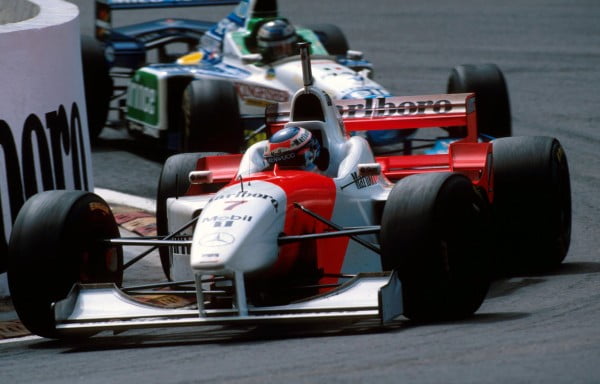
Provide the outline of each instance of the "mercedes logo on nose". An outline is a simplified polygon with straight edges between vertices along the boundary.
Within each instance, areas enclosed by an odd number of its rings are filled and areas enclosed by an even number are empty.
[[[212,233],[204,236],[199,240],[199,245],[209,247],[217,247],[231,244],[235,242],[235,237],[229,233],[223,232]]]

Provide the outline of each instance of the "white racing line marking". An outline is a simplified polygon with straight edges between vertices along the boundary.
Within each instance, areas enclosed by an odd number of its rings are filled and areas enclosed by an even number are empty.
[[[33,335],[29,335],[29,336],[18,337],[14,338],[0,339],[0,344],[4,344],[20,342],[26,341],[37,340],[42,339],[42,337]]]

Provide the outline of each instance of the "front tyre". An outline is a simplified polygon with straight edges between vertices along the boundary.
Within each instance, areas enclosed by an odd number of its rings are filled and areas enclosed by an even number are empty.
[[[190,186],[189,177],[189,173],[195,170],[198,160],[207,156],[216,156],[224,153],[212,152],[210,153],[186,153],[170,156],[165,162],[161,171],[157,190],[156,207],[156,212],[157,234],[160,236],[167,236],[169,233],[167,213],[167,199],[171,197],[183,196],[187,191]],[[171,277],[171,261],[168,247],[160,247],[159,251],[161,263],[165,275],[169,280]]]
[[[331,24],[319,24],[317,25],[311,25],[307,27],[313,31],[317,36],[322,44],[330,55],[339,56],[345,56],[350,48],[344,33],[338,26]]]
[[[87,110],[89,135],[92,141],[98,137],[104,126],[108,116],[111,98],[113,93],[113,80],[110,74],[110,66],[105,58],[103,45],[93,37],[85,35],[81,37],[82,55],[82,66],[84,82],[84,86]]]
[[[182,113],[181,124],[183,152],[221,151],[232,153],[239,153],[243,143],[243,131],[236,91],[232,83],[224,80],[204,79],[200,78],[193,81],[185,88],[182,99]]]
[[[431,173],[410,176],[399,181],[390,193],[383,212],[380,237],[383,270],[397,270],[402,284],[404,313],[407,318],[418,321],[435,321],[461,318],[472,315],[480,306],[486,295],[489,285],[489,257],[482,246],[488,227],[487,199],[480,195],[468,178],[461,174],[447,173]]]
[[[558,140],[548,137],[514,137],[493,140],[493,173],[495,194],[493,204],[494,232],[500,270],[509,274],[544,270],[556,267],[564,260],[569,249],[571,233],[571,193],[569,171],[566,155]]]
[[[24,204],[12,229],[8,255],[8,280],[13,304],[23,324],[33,333],[43,337],[58,338],[61,334],[56,330],[52,304],[65,298],[75,283],[114,283],[118,285],[122,283],[122,272],[123,257],[122,248],[105,244],[101,240],[119,237],[119,231],[110,208],[102,198],[89,192],[56,190],[44,192],[35,195]]]

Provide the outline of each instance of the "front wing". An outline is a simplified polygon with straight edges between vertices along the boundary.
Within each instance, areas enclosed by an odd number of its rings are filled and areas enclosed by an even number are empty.
[[[390,323],[403,312],[401,285],[396,273],[374,273],[360,274],[337,289],[315,297],[286,305],[267,307],[248,307],[248,314],[240,314],[235,309],[219,310],[204,310],[181,308],[167,308],[142,303],[127,295],[113,284],[75,285],[67,298],[54,304],[56,330],[62,334],[72,334],[98,332],[107,330],[122,331],[131,329],[215,325],[249,325],[269,323],[290,323],[352,321],[371,319],[380,319],[382,324]]]

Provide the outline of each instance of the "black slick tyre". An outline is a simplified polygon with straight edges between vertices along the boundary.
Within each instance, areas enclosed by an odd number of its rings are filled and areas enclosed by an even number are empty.
[[[480,306],[486,295],[490,284],[489,256],[482,245],[487,233],[489,218],[486,198],[478,193],[468,178],[461,174],[447,173],[429,173],[410,176],[399,181],[390,193],[383,212],[380,236],[383,270],[397,270],[402,284],[404,313],[407,318],[417,321],[435,321],[457,319],[472,315]]]
[[[535,272],[557,267],[565,258],[569,249],[571,233],[571,193],[569,171],[566,155],[558,140],[548,137],[514,137],[493,140],[493,165],[494,193],[493,212],[495,245],[498,250],[497,261],[502,272],[510,274],[522,272]]]
[[[196,79],[185,88],[182,99],[182,107],[181,130],[183,152],[221,151],[232,153],[239,153],[243,143],[243,132],[237,97],[233,84],[225,80],[207,79]]]
[[[119,231],[109,206],[98,196],[89,192],[57,190],[39,193],[28,200],[22,208],[13,226],[9,246],[8,282],[14,307],[24,325],[33,333],[43,337],[60,338],[60,333],[56,330],[52,303],[65,298],[75,283],[114,283],[118,285],[122,283],[122,271],[123,257],[122,248],[103,244],[102,239],[119,237]]]
[[[348,42],[343,32],[338,26],[331,24],[318,24],[316,25],[310,25],[306,27],[312,30],[317,36],[322,45],[323,45],[329,54],[337,56],[345,56],[349,48]]]
[[[209,153],[186,153],[170,156],[164,163],[159,180],[157,191],[156,205],[156,214],[157,234],[160,236],[165,236],[169,234],[167,211],[167,199],[171,197],[183,196],[187,191],[190,185],[189,178],[189,173],[195,170],[198,160],[207,156],[215,156],[224,153],[216,152]],[[170,278],[171,261],[168,247],[160,247],[159,250],[161,264],[166,277]]]
[[[477,65],[459,65],[452,70],[447,83],[447,93],[467,93],[474,92],[476,96],[477,126],[480,134],[491,136],[492,138],[509,137],[512,133],[510,104],[507,86],[503,73],[495,64],[481,64]],[[464,127],[447,128],[451,136],[463,136],[467,134]]]
[[[82,53],[82,64],[88,121],[89,135],[92,141],[98,137],[102,130],[107,119],[111,100],[113,92],[113,80],[110,74],[110,68],[109,64],[105,58],[103,45],[93,37],[85,35],[81,37]]]

